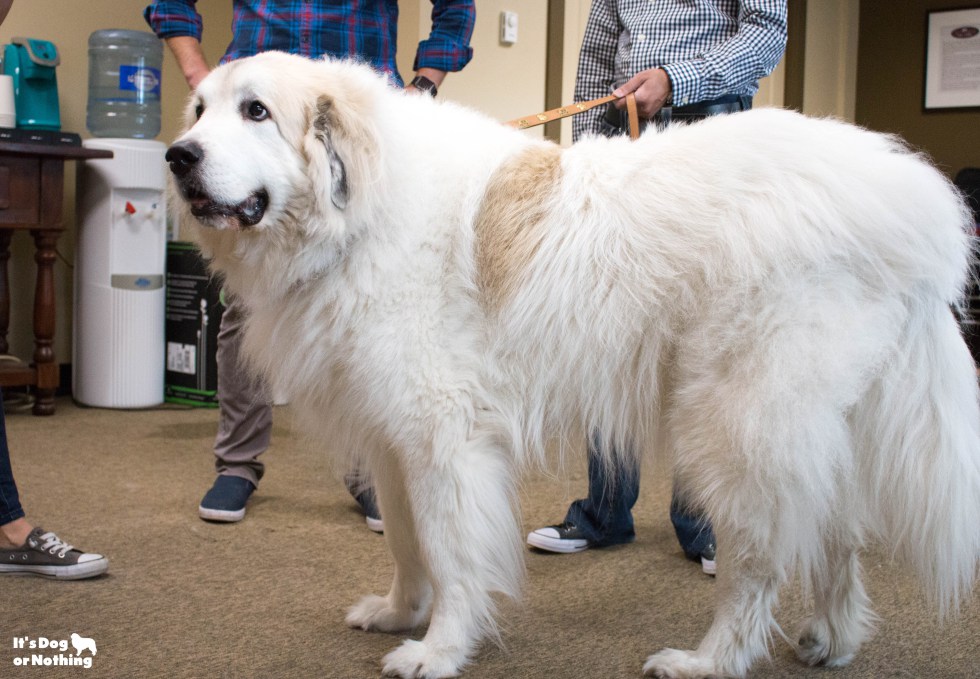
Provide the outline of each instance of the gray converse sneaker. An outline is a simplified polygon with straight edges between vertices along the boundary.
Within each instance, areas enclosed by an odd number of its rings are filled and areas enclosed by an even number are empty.
[[[64,542],[51,532],[46,532],[37,526],[29,535],[23,546],[10,549],[0,549],[0,573],[19,574],[30,574],[53,578],[70,580],[90,578],[104,573],[108,568],[108,560],[100,554],[85,553]]]

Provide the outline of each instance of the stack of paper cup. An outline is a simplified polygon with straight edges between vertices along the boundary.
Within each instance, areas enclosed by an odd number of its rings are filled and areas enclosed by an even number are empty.
[[[12,75],[0,75],[0,127],[5,128],[14,128],[16,124],[15,103],[13,81]]]

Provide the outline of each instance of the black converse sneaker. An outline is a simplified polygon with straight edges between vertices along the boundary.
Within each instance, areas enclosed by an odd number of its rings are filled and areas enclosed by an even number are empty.
[[[377,503],[376,495],[373,486],[366,484],[357,472],[350,472],[345,477],[345,483],[348,490],[363,512],[367,526],[372,531],[379,534],[384,532],[384,524]]]
[[[593,545],[578,528],[573,524],[566,522],[560,524],[537,529],[528,534],[527,543],[532,547],[556,553],[571,553],[583,551]]]
[[[86,553],[61,540],[53,532],[46,532],[37,526],[29,535],[23,546],[10,549],[0,549],[0,573],[17,574],[31,574],[46,577],[69,580],[90,578],[104,573],[108,568],[108,560],[100,554]]]
[[[716,576],[716,562],[715,558],[716,552],[716,548],[713,542],[711,542],[705,547],[700,556],[700,560],[703,572],[708,575],[712,576]]]

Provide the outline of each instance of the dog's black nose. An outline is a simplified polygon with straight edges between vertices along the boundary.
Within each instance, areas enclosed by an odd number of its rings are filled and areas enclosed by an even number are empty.
[[[177,177],[182,177],[188,173],[203,157],[203,150],[199,144],[189,141],[184,141],[173,144],[167,151],[165,155],[165,159],[169,164],[171,170]]]

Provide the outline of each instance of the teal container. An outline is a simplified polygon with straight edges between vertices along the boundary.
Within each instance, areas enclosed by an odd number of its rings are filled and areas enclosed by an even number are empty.
[[[48,41],[29,38],[15,37],[4,49],[3,63],[4,73],[12,76],[13,80],[16,112],[16,126],[20,128],[33,129],[60,130],[61,124],[55,68],[61,62],[56,45]]]

